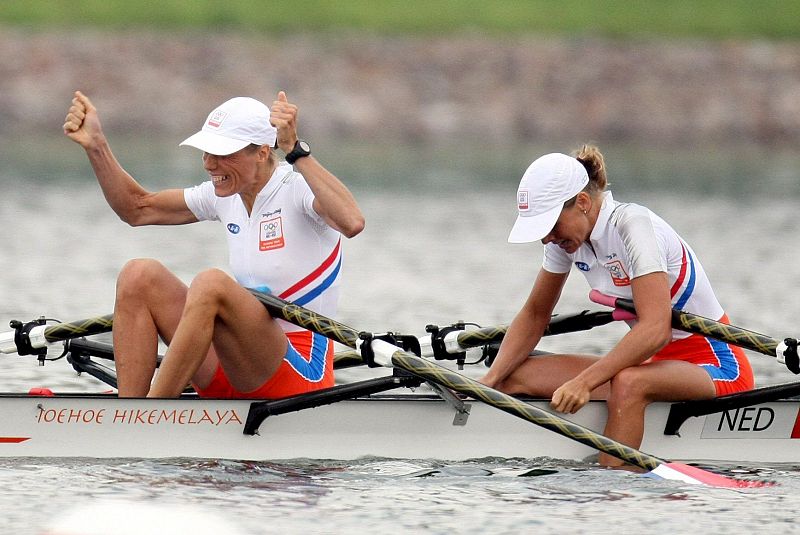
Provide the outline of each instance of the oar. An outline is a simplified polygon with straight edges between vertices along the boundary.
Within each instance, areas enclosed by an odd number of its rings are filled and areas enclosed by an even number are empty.
[[[17,353],[21,355],[33,354],[53,343],[109,332],[113,326],[113,314],[109,314],[66,323],[47,324],[44,318],[25,323],[15,320],[10,324],[13,330],[0,334],[0,353],[8,354]],[[628,319],[634,315],[620,310],[612,311],[584,311],[574,314],[554,315],[544,335],[551,335],[586,330],[618,320]],[[449,331],[442,339],[445,349],[452,353],[502,340],[507,328],[506,324],[469,331],[459,330]],[[349,351],[337,353],[335,361],[343,368],[362,364],[360,353]],[[425,356],[434,356],[432,352]]]
[[[113,315],[105,315],[67,323],[59,323],[47,326],[45,318],[41,318],[24,324],[16,320],[11,322],[10,326],[13,330],[0,334],[0,352],[6,354],[17,353],[21,355],[38,354],[50,344],[61,341],[108,332],[112,331],[113,321]]]
[[[794,338],[786,338],[782,341],[759,333],[679,310],[672,309],[672,327],[691,333],[705,336],[771,356],[776,357],[778,362],[786,365],[789,370],[796,374],[800,374],[800,360],[797,349],[798,341]],[[629,299],[610,296],[593,289],[589,295],[590,300],[596,303],[624,310],[635,314],[635,307],[633,301]]]
[[[426,380],[482,401],[487,404],[513,415],[649,471],[653,475],[666,479],[725,487],[740,487],[763,486],[763,482],[742,481],[715,474],[699,468],[677,463],[668,462],[620,443],[591,430],[486,386],[472,379],[427,360],[404,351],[382,340],[372,338],[371,333],[361,333],[350,327],[322,315],[286,301],[275,296],[251,290],[272,315],[332,339],[349,347],[363,351],[381,365],[400,368]]]
[[[421,350],[421,357],[434,357],[438,360],[454,360],[465,350],[483,346],[501,341],[505,336],[508,325],[489,326],[465,331],[463,322],[440,330],[434,326],[428,326],[429,336],[421,336],[416,338]],[[616,321],[635,319],[635,315],[623,310],[605,311],[591,311],[585,310],[579,313],[553,315],[543,335],[549,336],[587,330]],[[336,369],[341,369],[365,364],[358,351],[342,351],[334,354],[334,364]]]
[[[634,319],[635,315],[622,310],[592,312],[585,310],[579,313],[563,315],[559,314],[552,316],[550,322],[543,335],[548,336],[587,330],[616,321]],[[489,327],[467,331],[452,331],[445,336],[442,341],[446,349],[451,353],[501,340],[507,331],[507,324],[494,327]]]

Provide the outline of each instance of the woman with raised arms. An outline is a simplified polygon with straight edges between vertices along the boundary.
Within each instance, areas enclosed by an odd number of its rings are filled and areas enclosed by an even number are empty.
[[[121,269],[117,282],[113,335],[120,397],[177,397],[190,382],[201,396],[224,398],[276,398],[333,386],[332,343],[325,338],[274,319],[247,288],[270,292],[329,316],[335,314],[341,272],[342,236],[353,237],[364,228],[364,217],[348,188],[310,155],[309,145],[297,137],[297,107],[280,91],[270,107],[251,97],[233,97],[210,112],[201,130],[181,143],[200,149],[207,181],[195,186],[151,192],[142,187],[115,159],[101,128],[97,110],[86,95],[76,91],[63,126],[64,133],[84,148],[107,202],[122,220],[133,226],[189,224],[204,220],[219,220],[227,238],[232,276],[218,269],[204,269],[187,285],[155,259],[133,259]],[[155,375],[159,336],[169,346],[161,366]],[[279,147],[287,156],[280,162],[273,148]]]

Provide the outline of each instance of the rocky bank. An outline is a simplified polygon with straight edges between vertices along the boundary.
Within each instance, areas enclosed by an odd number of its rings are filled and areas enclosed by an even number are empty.
[[[85,30],[48,32],[0,28],[0,132],[9,136],[58,131],[73,91],[79,88],[92,97],[108,130],[183,135],[199,127],[210,109],[230,96],[251,95],[270,102],[279,88],[301,107],[301,134],[425,142],[441,139],[470,139],[499,144],[510,137],[521,139],[561,138],[667,144],[760,142],[795,145],[800,139],[800,42],[618,41],[591,38],[493,37],[478,35],[442,38],[381,37],[365,35],[303,35],[279,38],[225,34],[159,34],[135,32],[103,33]]]

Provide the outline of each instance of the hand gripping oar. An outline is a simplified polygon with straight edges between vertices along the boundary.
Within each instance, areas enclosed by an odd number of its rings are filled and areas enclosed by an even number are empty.
[[[796,374],[800,374],[800,359],[798,355],[798,341],[794,338],[786,338],[781,341],[759,333],[672,308],[672,324],[673,328],[691,333],[705,336],[771,356],[776,357],[778,362],[785,365],[791,371]],[[593,289],[589,295],[590,300],[596,303],[624,310],[636,314],[633,300],[609,296]]]
[[[586,428],[508,395],[488,387],[472,379],[427,360],[404,351],[382,340],[372,338],[371,333],[361,333],[348,326],[272,295],[250,290],[253,295],[267,308],[272,315],[332,339],[349,347],[363,351],[366,359],[373,359],[383,366],[400,368],[440,386],[469,396],[508,413],[649,471],[653,475],[663,478],[691,483],[727,487],[741,487],[764,486],[763,482],[737,480],[679,463],[668,462],[625,445]]]

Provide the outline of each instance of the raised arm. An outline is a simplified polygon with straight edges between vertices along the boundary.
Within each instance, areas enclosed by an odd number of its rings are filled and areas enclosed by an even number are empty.
[[[96,109],[89,99],[77,90],[62,126],[65,135],[83,147],[88,157],[103,193],[109,205],[122,220],[132,226],[182,224],[196,222],[196,218],[186,205],[182,189],[170,189],[157,192],[150,192],[145,189],[129,174],[124,170],[114,156],[103,132]]]
[[[358,234],[363,230],[365,223],[364,217],[353,196],[346,186],[311,155],[297,160],[294,165],[298,172],[302,174],[315,196],[313,208],[329,225],[349,238]],[[293,149],[298,139],[296,125],[298,110],[296,105],[289,103],[284,92],[280,91],[271,109],[271,121],[277,130],[277,144],[286,154]]]

